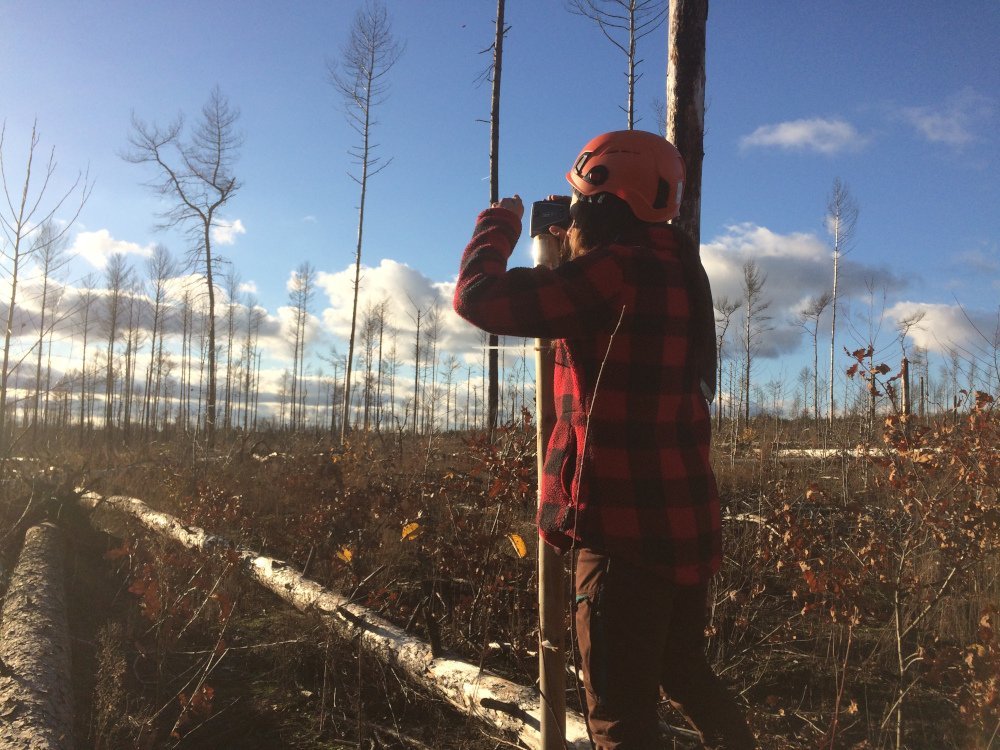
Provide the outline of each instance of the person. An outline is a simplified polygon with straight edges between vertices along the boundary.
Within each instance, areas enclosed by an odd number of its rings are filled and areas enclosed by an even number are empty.
[[[563,246],[563,262],[555,268],[506,268],[520,234],[523,205],[518,195],[500,200],[479,215],[473,237],[463,255],[454,298],[455,312],[473,324],[494,334],[552,339],[555,356],[553,387],[557,416],[545,458],[538,515],[539,534],[545,542],[575,555],[576,624],[591,735],[598,750],[645,750],[661,746],[657,708],[661,689],[697,730],[705,747],[743,750],[757,746],[742,712],[712,671],[705,657],[708,583],[721,564],[720,501],[709,459],[711,386],[715,381],[714,317],[708,280],[693,242],[670,221],[680,213],[685,167],[677,148],[661,137],[640,130],[600,134],[586,145],[568,173],[571,225],[551,228]]]

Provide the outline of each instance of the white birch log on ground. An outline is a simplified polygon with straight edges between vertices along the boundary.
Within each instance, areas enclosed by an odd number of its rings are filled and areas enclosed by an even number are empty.
[[[4,750],[70,750],[74,747],[73,732],[73,703],[64,575],[64,551],[62,535],[57,527],[48,522],[28,529],[18,563],[14,570],[4,603],[0,625],[0,747]]]
[[[358,638],[365,649],[399,668],[430,692],[439,695],[461,711],[469,713],[499,729],[516,735],[528,748],[540,749],[540,701],[537,691],[501,678],[459,658],[433,657],[431,646],[361,606],[305,577],[286,563],[234,545],[224,538],[210,534],[200,528],[183,524],[175,517],[152,509],[139,499],[121,496],[104,496],[80,490],[79,503],[91,512],[91,523],[97,528],[117,536],[123,536],[130,520],[185,547],[232,561],[236,560],[245,574],[299,610],[318,614],[346,638]],[[566,746],[568,750],[590,750],[591,746],[582,714],[566,712]]]

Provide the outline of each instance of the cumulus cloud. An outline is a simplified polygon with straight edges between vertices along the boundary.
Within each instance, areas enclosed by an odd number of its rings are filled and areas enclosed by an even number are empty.
[[[257,295],[258,289],[256,282],[252,281],[247,281],[239,284],[238,286],[238,290],[240,293]]]
[[[727,297],[733,301],[743,299],[743,265],[752,259],[766,278],[762,298],[770,304],[765,314],[770,316],[769,329],[761,338],[760,357],[773,358],[795,351],[802,341],[802,330],[795,320],[799,312],[814,298],[829,290],[832,284],[832,257],[830,247],[819,237],[810,233],[781,234],[749,222],[728,227],[725,233],[702,245],[701,256],[716,298]],[[890,290],[900,289],[904,282],[885,269],[852,260],[848,257],[841,260],[838,294],[843,303],[866,291],[869,285]]]
[[[246,230],[241,220],[237,219],[231,222],[224,220],[220,220],[215,223],[212,228],[212,237],[213,241],[221,245],[231,245],[235,244],[237,235],[245,234]]]
[[[393,260],[384,259],[375,267],[363,267],[358,309],[360,317],[368,306],[386,302],[389,322],[403,336],[413,336],[415,332],[417,311],[420,311],[422,327],[426,324],[428,314],[437,314],[440,326],[439,349],[453,352],[457,355],[472,355],[480,349],[480,332],[456,315],[451,306],[455,282],[436,282],[411,267]],[[317,285],[326,295],[329,305],[322,313],[322,320],[326,328],[335,335],[345,340],[349,337],[353,298],[354,268],[350,267],[336,273],[318,272]]]
[[[861,135],[853,125],[841,119],[810,118],[760,126],[755,131],[741,139],[742,148],[761,147],[770,147],[796,151],[813,151],[829,155],[845,151],[858,151],[866,145],[868,139]]]
[[[154,244],[142,246],[136,243],[119,240],[115,240],[107,229],[101,229],[93,232],[82,231],[77,234],[69,253],[77,255],[96,268],[103,269],[106,265],[109,257],[116,254],[125,255],[132,254],[150,258],[153,252]]]
[[[725,232],[702,245],[701,254],[716,297],[742,298],[743,263],[752,258],[766,277],[764,297],[769,303],[770,329],[761,339],[760,356],[774,358],[797,350],[802,340],[802,329],[794,320],[809,300],[829,290],[832,280],[832,251],[822,238],[812,233],[781,233],[750,223],[731,226]],[[429,311],[436,308],[440,323],[439,351],[448,351],[478,364],[483,346],[481,332],[458,317],[451,308],[455,281],[437,282],[406,265],[386,258],[375,267],[363,267],[358,320],[368,306],[386,302],[389,322],[398,333],[400,351],[408,352],[415,332],[417,309],[421,314],[421,325],[425,327]],[[349,337],[353,295],[354,268],[348,267],[336,273],[318,272],[316,285],[326,298],[326,307],[319,313],[324,329],[344,342]],[[904,287],[904,281],[885,269],[846,257],[842,257],[839,293],[843,304],[866,293],[869,286],[894,291]],[[520,347],[520,340],[504,342],[509,346]]]
[[[296,321],[296,312],[294,307],[288,306],[283,306],[278,308],[275,316],[269,316],[265,339],[262,344],[276,358],[290,360],[293,355]],[[307,314],[305,324],[305,341],[307,345],[315,341],[322,328],[322,321],[314,315]]]
[[[997,311],[989,312],[982,310],[966,309],[957,304],[937,304],[909,301],[903,301],[895,304],[886,311],[887,316],[896,323],[920,316],[920,321],[909,330],[909,337],[914,344],[936,353],[945,354],[953,351],[974,352],[986,348],[1000,346],[1000,318]]]
[[[960,148],[980,139],[978,131],[988,125],[994,116],[996,105],[994,100],[977,92],[971,88],[965,88],[937,106],[910,107],[901,109],[902,119],[909,124],[928,141]]]

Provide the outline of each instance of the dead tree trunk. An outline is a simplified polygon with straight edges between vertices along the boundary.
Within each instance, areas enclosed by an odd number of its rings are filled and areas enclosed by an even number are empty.
[[[471,714],[501,730],[513,733],[530,748],[540,749],[540,702],[535,688],[522,686],[488,673],[475,665],[458,659],[434,656],[430,644],[425,643],[338,593],[327,589],[308,579],[282,561],[259,555],[253,551],[236,547],[226,539],[212,535],[197,527],[184,525],[175,517],[153,510],[138,499],[119,496],[103,497],[93,492],[83,492],[78,500],[82,507],[91,511],[91,525],[114,535],[122,535],[129,524],[136,523],[189,549],[237,560],[243,573],[301,611],[314,613],[328,622],[344,637],[358,639],[365,649],[404,672],[412,679],[460,710]],[[589,750],[590,746],[583,717],[575,712],[567,716],[566,745],[567,750]]]
[[[28,529],[18,564],[14,571],[3,609],[0,631],[0,747],[28,750],[70,750],[74,747],[72,696],[70,674],[70,656],[63,571],[63,538],[57,527],[47,522]]]
[[[667,115],[666,132],[668,140],[675,145],[684,158],[686,167],[686,180],[679,216],[675,221],[695,241],[695,247],[700,247],[700,221],[702,166],[704,156],[705,68],[706,29],[708,11],[708,0],[670,0],[670,14],[668,24],[668,42]]]
[[[499,149],[500,127],[500,100],[503,51],[503,43],[507,28],[504,20],[505,0],[497,0],[496,33],[493,45],[493,59],[491,67],[491,111],[490,122],[491,126],[490,141],[490,200],[491,206],[499,201]],[[491,333],[489,337],[489,379],[487,427],[491,435],[498,425],[499,387],[499,361],[498,357],[499,337]]]

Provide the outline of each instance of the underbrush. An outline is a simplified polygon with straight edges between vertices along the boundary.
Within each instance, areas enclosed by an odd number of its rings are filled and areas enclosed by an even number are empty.
[[[1000,746],[1000,650],[996,636],[1000,539],[998,421],[992,400],[983,394],[969,413],[929,423],[889,416],[878,441],[861,444],[862,450],[809,459],[782,456],[783,447],[820,444],[810,424],[755,423],[737,445],[719,444],[715,460],[724,506],[726,559],[713,584],[710,653],[716,668],[744,704],[763,748],[909,748],[981,750]],[[527,420],[500,429],[492,442],[480,434],[362,436],[341,449],[325,437],[276,434],[241,441],[211,454],[172,442],[118,451],[110,463],[77,454],[61,483],[140,497],[152,506],[280,559],[430,642],[436,651],[456,654],[519,682],[533,683],[537,670],[534,430]],[[397,674],[335,639],[316,619],[288,611],[269,595],[237,580],[225,562],[205,560],[135,537],[104,548],[103,589],[119,613],[92,626],[92,659],[97,666],[87,730],[99,747],[335,747],[377,742],[383,747],[496,747],[499,743],[418,691]],[[31,481],[8,473],[5,488],[32,498]],[[3,522],[13,524],[20,514],[8,500]],[[858,442],[844,434],[836,446],[853,448]]]

